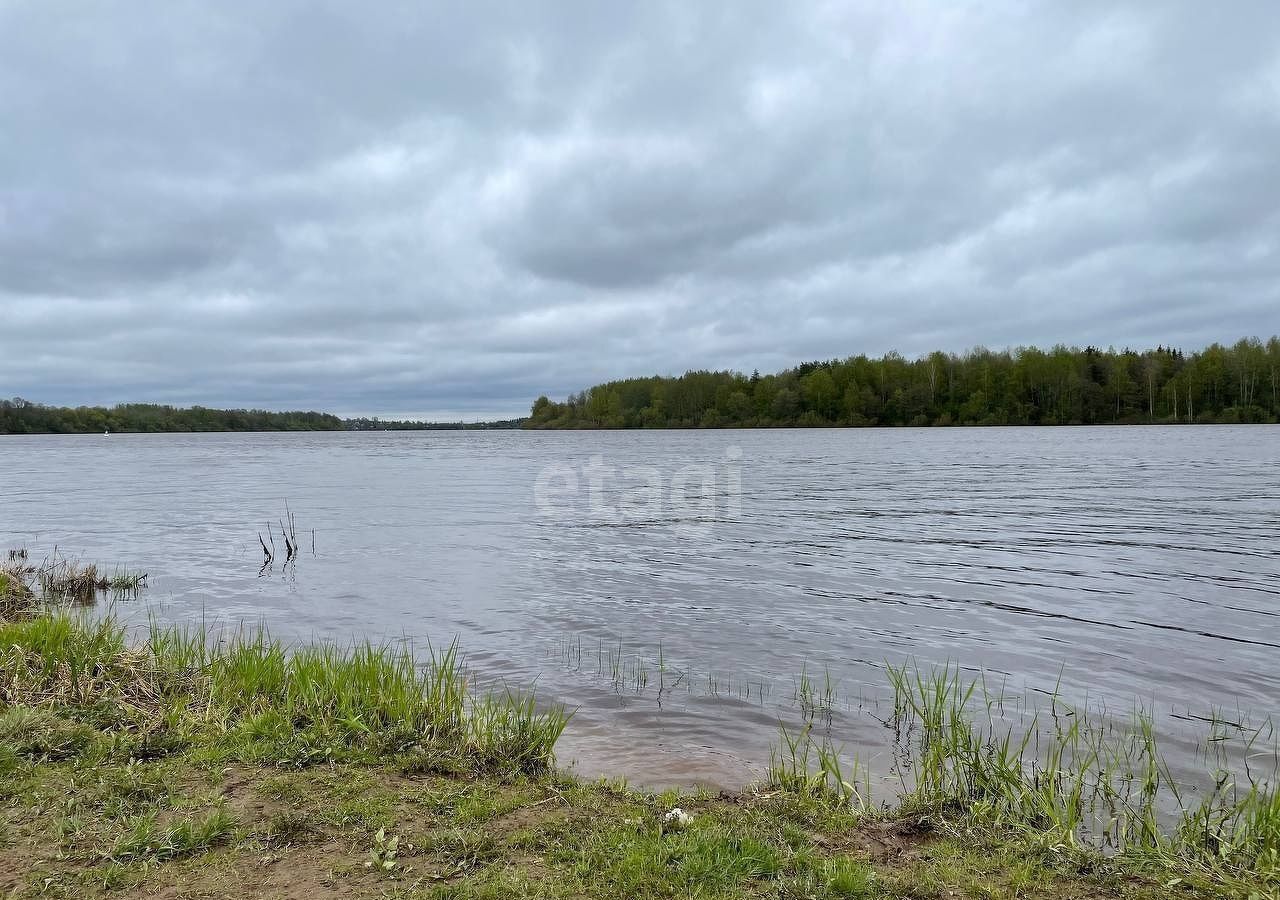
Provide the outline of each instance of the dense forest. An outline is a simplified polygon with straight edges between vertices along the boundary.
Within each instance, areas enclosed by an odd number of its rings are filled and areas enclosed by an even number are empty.
[[[140,404],[122,404],[110,408],[98,407],[61,408],[41,405],[20,399],[0,400],[0,434],[55,433],[150,432],[277,431],[342,430],[345,424],[338,417],[315,412],[272,412],[257,410],[219,410],[200,407],[180,408],[164,405]]]
[[[1166,347],[1142,351],[1056,346],[1047,351],[1031,347],[1000,351],[977,349],[960,355],[936,352],[912,361],[894,353],[878,358],[859,356],[836,360],[808,362],[777,374],[695,371],[676,377],[657,376],[609,382],[570,396],[561,404],[539,396],[525,425],[531,428],[619,428],[652,427],[1017,425],[1188,423],[1275,423],[1280,415],[1280,337],[1265,342],[1245,338],[1230,346],[1215,344],[1193,354]]]

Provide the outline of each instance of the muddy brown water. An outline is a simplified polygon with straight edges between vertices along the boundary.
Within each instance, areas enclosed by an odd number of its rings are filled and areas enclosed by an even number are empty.
[[[808,678],[833,737],[880,770],[888,770],[886,661],[962,665],[1023,698],[1058,688],[1068,699],[1128,710],[1137,701],[1154,712],[1168,752],[1192,766],[1196,720],[1218,710],[1261,718],[1280,711],[1280,427],[1055,428],[522,433],[500,432],[31,436],[0,437],[0,545],[136,568],[151,573],[143,599],[114,610],[132,621],[260,622],[289,640],[402,640],[439,646],[457,638],[478,678],[527,687],[577,710],[559,752],[585,772],[625,776],[639,783],[739,786],[760,773],[781,722],[799,722]],[[260,571],[269,524],[282,557],[285,502],[295,517],[300,556]]]

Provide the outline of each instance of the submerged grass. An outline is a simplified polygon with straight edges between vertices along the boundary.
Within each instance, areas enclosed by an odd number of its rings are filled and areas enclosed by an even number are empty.
[[[147,581],[147,573],[118,570],[111,573],[101,572],[95,564],[86,564],[54,555],[37,565],[31,563],[26,549],[8,550],[7,560],[0,565],[0,616],[9,620],[35,614],[42,604],[67,602],[85,605],[93,604],[101,594],[116,599],[137,597]]]
[[[591,675],[609,684],[612,691],[621,695],[650,696],[659,704],[676,693],[762,704],[772,694],[772,684],[763,678],[751,679],[710,669],[698,674],[692,666],[675,664],[666,655],[661,644],[649,652],[631,649],[620,642],[613,644],[597,641],[594,650],[584,644],[581,635],[559,639],[548,655],[559,658],[564,669]],[[793,698],[799,704],[802,687],[812,688],[812,682],[802,673]],[[830,703],[835,699],[833,694],[825,699]]]

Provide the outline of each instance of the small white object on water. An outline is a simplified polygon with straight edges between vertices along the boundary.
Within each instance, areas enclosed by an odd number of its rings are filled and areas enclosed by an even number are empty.
[[[663,815],[663,823],[674,830],[678,830],[692,823],[693,817],[677,806]]]

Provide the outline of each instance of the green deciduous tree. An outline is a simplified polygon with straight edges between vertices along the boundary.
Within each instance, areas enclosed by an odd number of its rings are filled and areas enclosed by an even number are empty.
[[[806,362],[777,374],[691,371],[680,376],[627,379],[601,385],[556,404],[541,396],[535,403],[527,427],[713,427],[731,425],[1103,424],[1107,423],[1274,422],[1280,417],[1280,337],[1264,342],[1248,337],[1228,347],[1217,343],[1191,355],[1166,346],[1144,351],[1056,346],[1047,351],[1032,346],[997,352],[980,347],[960,355],[936,352],[912,361],[893,352],[877,359],[864,356]]]

